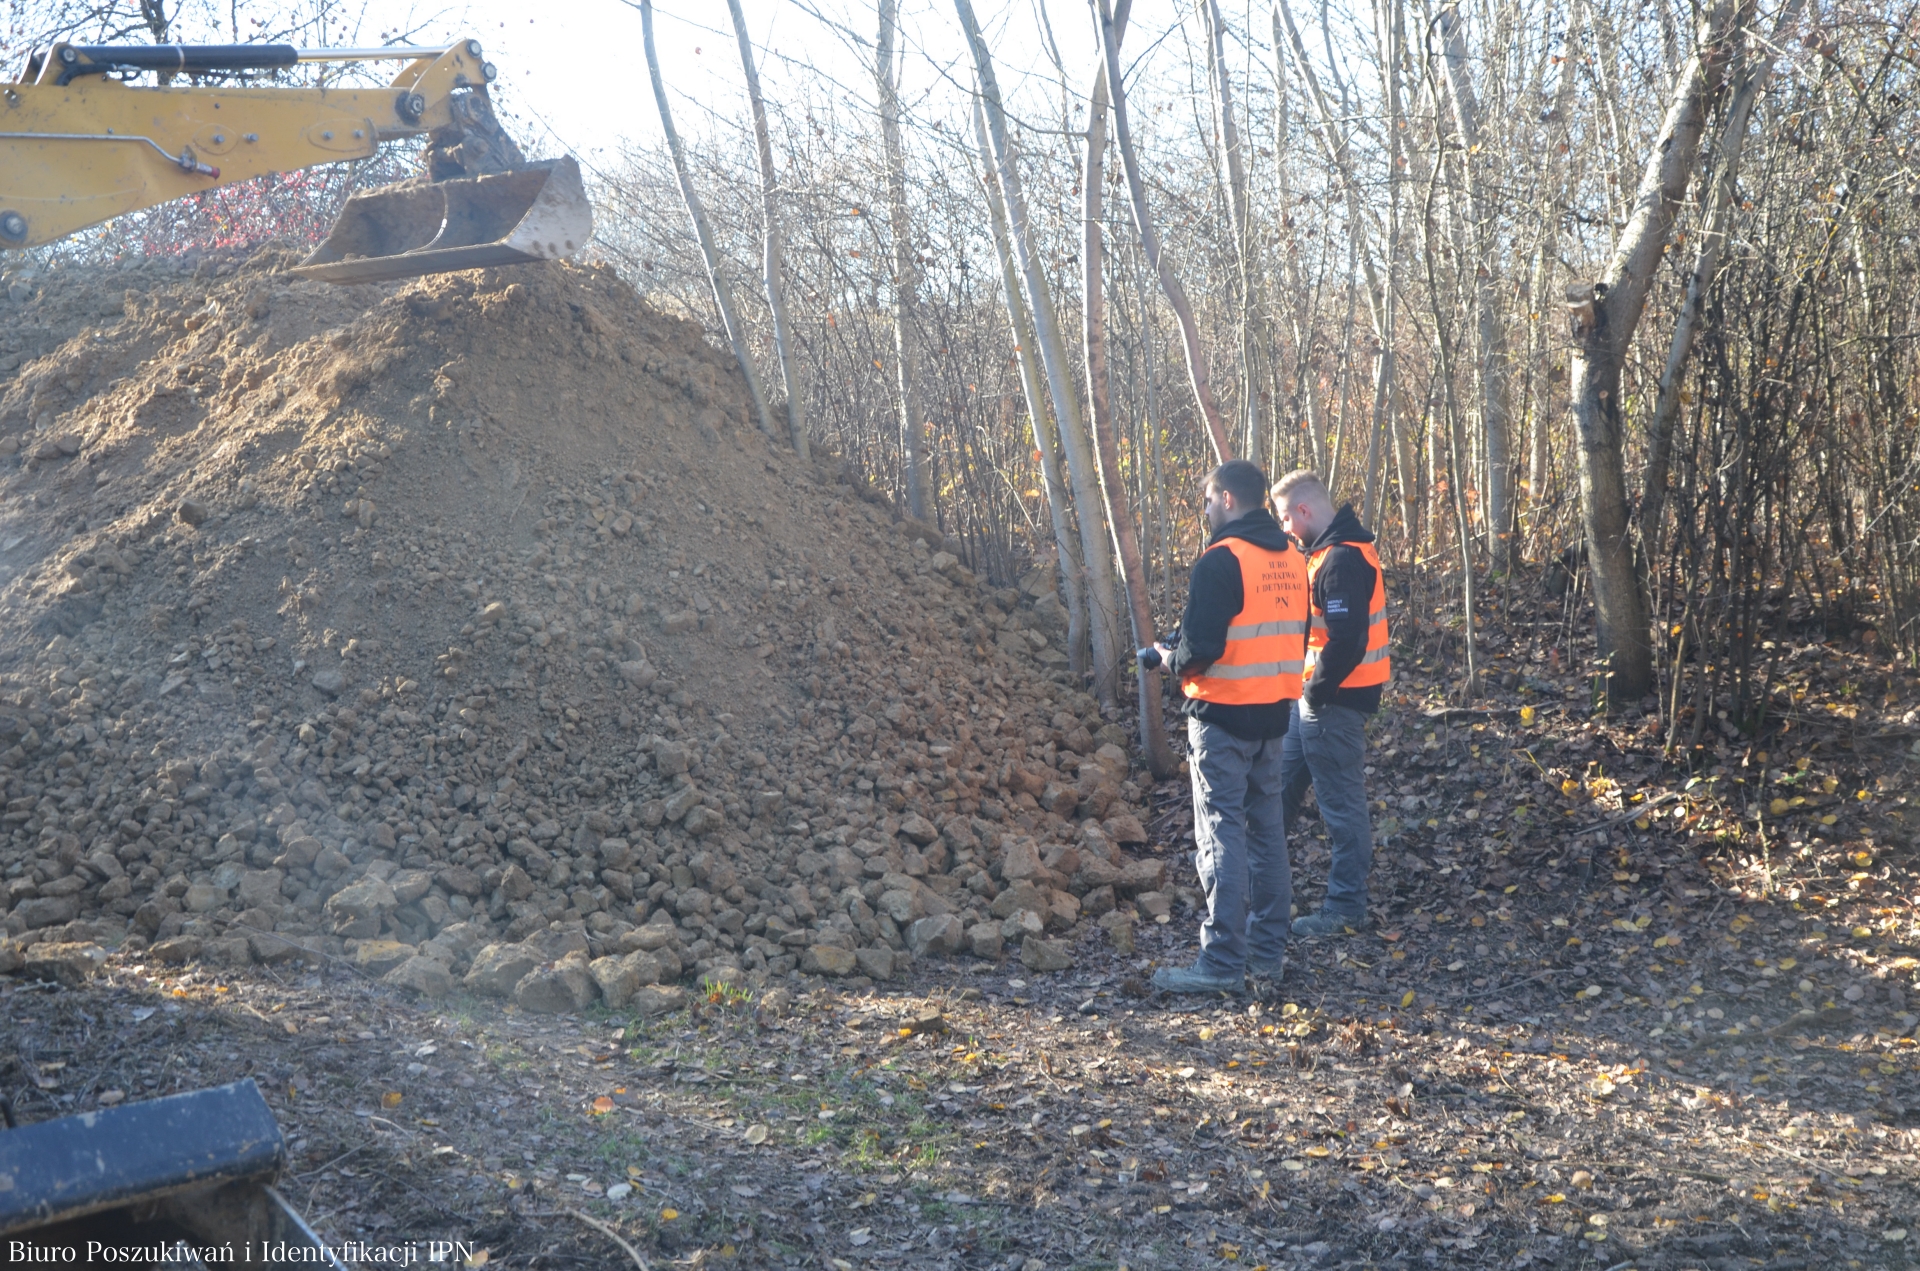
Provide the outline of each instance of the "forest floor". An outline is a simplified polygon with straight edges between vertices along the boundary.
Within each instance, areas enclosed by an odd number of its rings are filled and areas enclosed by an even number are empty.
[[[1593,718],[1585,689],[1518,621],[1482,639],[1490,689],[1472,709],[1450,708],[1435,666],[1410,656],[1371,734],[1377,830],[1373,926],[1338,940],[1294,942],[1284,978],[1250,997],[1171,1001],[1146,989],[1153,965],[1191,960],[1197,922],[1188,891],[1163,925],[1144,918],[1130,956],[1088,923],[1068,971],[1036,975],[1018,962],[920,960],[906,981],[851,993],[824,984],[755,1001],[728,991],[652,1021],[602,1009],[580,1017],[529,1016],[480,998],[418,1003],[335,963],[306,971],[170,969],[119,956],[81,990],[0,980],[5,1081],[92,1106],[254,1077],[291,1144],[286,1194],[328,1240],[468,1242],[489,1267],[615,1266],[629,1258],[587,1219],[618,1232],[650,1266],[1071,1268],[1382,1266],[1664,1268],[1908,1267],[1920,1262],[1920,1067],[1911,1012],[1920,942],[1909,707],[1920,685],[1859,644],[1807,644],[1782,655],[1781,711],[1759,739],[1710,739],[1687,763],[1664,760],[1665,729],[1645,718]],[[1155,791],[1153,845],[1191,885],[1189,797],[1174,781]],[[1327,854],[1311,816],[1293,844],[1302,911],[1315,902]]]

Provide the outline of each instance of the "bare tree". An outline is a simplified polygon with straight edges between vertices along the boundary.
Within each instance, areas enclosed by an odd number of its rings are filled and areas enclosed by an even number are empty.
[[[1731,49],[1731,36],[1745,10],[1744,0],[1720,0],[1700,24],[1697,51],[1681,73],[1658,140],[1646,164],[1627,224],[1620,234],[1600,280],[1568,288],[1573,341],[1570,363],[1572,411],[1579,442],[1579,473],[1597,624],[1598,652],[1606,665],[1608,707],[1636,703],[1654,687],[1649,607],[1635,567],[1623,457],[1622,370],[1678,210],[1695,170],[1711,97],[1720,84]]]
[[[919,272],[912,238],[900,120],[896,56],[898,0],[878,0],[879,23],[875,70],[888,195],[893,267],[892,293],[900,426],[906,460],[906,492],[909,511],[918,520],[932,521],[931,481],[922,414],[918,402],[918,361],[912,327]]]
[[[1092,428],[1108,522],[1112,531],[1126,591],[1134,645],[1142,648],[1155,640],[1150,595],[1132,511],[1120,468],[1118,443],[1110,400],[1105,313],[1106,257],[1102,225],[1109,98],[1105,61],[1097,69],[1091,94],[1082,182],[1082,242],[1084,346]],[[1178,771],[1162,721],[1161,673],[1141,667],[1136,679],[1141,747],[1155,778],[1166,778]],[[1118,0],[1113,18],[1116,44],[1123,33],[1131,0]]]
[[[802,385],[797,369],[783,283],[784,255],[779,206],[778,183],[765,107],[748,32],[739,0],[728,0],[747,87],[760,170],[764,213],[764,285],[772,320],[775,355],[780,367],[787,396],[787,412],[792,446],[803,459],[809,456]],[[661,108],[663,123],[668,119],[663,98]]]
[[[991,229],[1021,384],[1031,424],[1033,446],[1040,463],[1053,535],[1059,559],[1059,573],[1069,615],[1068,649],[1071,671],[1077,675],[1085,674],[1089,638],[1084,559],[1076,537],[1072,507],[1060,466],[1058,441],[1050,419],[1042,374],[1035,360],[1035,338],[1017,272],[1004,200],[998,185],[983,110],[976,106],[974,117]]]
[[[1217,459],[1223,462],[1236,454],[1213,393],[1209,369],[1191,304],[1176,272],[1166,257],[1147,202],[1145,186],[1132,141],[1112,7],[1108,0],[1095,0],[1095,19],[1099,29],[1111,95],[1115,132],[1130,193],[1132,211],[1138,238],[1180,326],[1191,385]]]
[[[695,189],[684,148],[674,125],[653,37],[653,13],[651,0],[636,0],[642,17],[643,46],[660,120],[672,159],[685,209],[693,225],[708,272],[714,298],[734,354],[739,363],[757,414],[760,428],[771,437],[774,427],[742,324],[736,310],[726,264],[716,244],[711,224]]]
[[[1050,288],[1036,250],[1016,157],[990,55],[968,0],[954,0],[970,48],[1000,191],[1005,202],[1010,234],[1021,271],[1037,341],[1065,451],[1087,573],[1087,595],[1096,694],[1104,705],[1115,704],[1122,646],[1118,625],[1119,613],[1112,552],[1106,534],[1097,470],[1078,397],[1073,386]]]

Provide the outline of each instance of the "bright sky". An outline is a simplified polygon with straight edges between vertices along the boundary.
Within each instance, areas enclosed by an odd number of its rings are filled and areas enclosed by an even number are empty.
[[[436,40],[471,32],[500,70],[495,99],[530,131],[549,129],[551,136],[522,138],[547,154],[566,149],[591,163],[627,138],[649,143],[659,139],[658,117],[647,80],[638,10],[619,0],[572,0],[538,7],[521,0],[454,0],[446,27],[432,26]],[[763,90],[771,101],[791,102],[824,94],[871,103],[875,5],[865,0],[741,0],[759,55]],[[744,92],[735,38],[723,0],[662,0],[654,6],[656,40],[678,127],[686,134],[706,132],[705,110],[729,120],[744,119]],[[903,0],[901,26],[908,59],[901,95],[909,111],[931,95],[940,114],[970,77],[951,0]],[[1057,102],[1056,76],[1041,36],[1038,0],[974,0],[1004,90],[1012,100],[1035,78]],[[1086,91],[1096,62],[1091,22],[1085,0],[1052,0],[1045,8],[1075,93]],[[1129,35],[1128,50],[1136,54],[1167,32],[1167,25],[1142,26]],[[1168,24],[1191,21],[1190,10],[1180,5],[1161,19]],[[845,27],[869,43],[863,48],[808,10]],[[1225,4],[1229,12],[1247,7],[1249,0]],[[829,81],[801,68],[809,64]]]

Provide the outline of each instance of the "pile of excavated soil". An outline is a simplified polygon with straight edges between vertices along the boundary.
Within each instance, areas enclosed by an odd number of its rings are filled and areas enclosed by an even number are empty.
[[[1002,589],[970,574],[935,532],[895,516],[836,460],[805,463],[754,428],[738,366],[690,324],[653,311],[609,270],[556,264],[345,289],[290,280],[283,256],[0,278],[0,464],[0,847],[1,969],[81,967],[83,943],[227,965],[333,955],[430,994],[462,981],[542,1010],[612,1001],[692,975],[759,984],[789,976],[892,977],[917,957],[962,951],[1054,968],[1094,920],[1124,943],[1134,897],[1155,911],[1164,868],[1120,854],[1144,839],[1124,734],[1064,672],[1062,608],[1044,569]]]

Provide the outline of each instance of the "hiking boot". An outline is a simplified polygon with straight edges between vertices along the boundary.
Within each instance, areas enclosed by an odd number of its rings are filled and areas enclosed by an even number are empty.
[[[1251,976],[1269,980],[1278,980],[1282,978],[1286,964],[1284,956],[1268,961],[1249,959],[1246,972]]]
[[[1195,967],[1164,967],[1155,971],[1152,980],[1153,988],[1174,993],[1229,993],[1238,994],[1244,992],[1244,977],[1238,975],[1230,977],[1210,973]]]
[[[1295,920],[1291,929],[1294,935],[1308,937],[1332,937],[1356,933],[1365,927],[1366,919],[1362,916],[1350,916],[1327,910],[1323,910]]]

